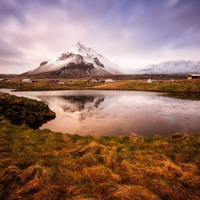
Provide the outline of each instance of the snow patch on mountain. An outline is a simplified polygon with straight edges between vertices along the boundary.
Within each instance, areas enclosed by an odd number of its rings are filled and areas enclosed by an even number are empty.
[[[129,70],[128,74],[187,74],[196,73],[200,73],[200,62],[198,61],[192,61],[179,60],[175,61],[169,61],[154,65],[150,65],[142,69],[137,69]]]
[[[95,70],[98,75],[101,74],[115,74],[113,75],[119,74],[123,74],[123,70],[118,66],[110,61],[109,60],[92,49],[85,46],[78,42],[78,43],[70,48],[67,52],[62,54],[63,55],[58,56],[51,60],[42,62],[38,68],[28,73],[30,74],[27,75],[34,75],[43,73],[48,72],[56,71],[66,67],[66,68],[72,64],[83,66],[87,65],[95,68]]]

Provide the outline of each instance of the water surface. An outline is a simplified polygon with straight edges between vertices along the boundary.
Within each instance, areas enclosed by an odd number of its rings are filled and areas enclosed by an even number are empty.
[[[43,101],[48,104],[51,109],[56,113],[56,118],[42,125],[41,129],[48,129],[55,131],[66,133],[86,135],[91,134],[110,136],[128,135],[134,133],[146,136],[152,136],[157,134],[167,136],[179,132],[195,133],[200,132],[200,101],[175,99],[177,98],[162,97],[162,93],[127,91],[86,91],[82,90],[68,91],[50,91],[28,92],[12,92],[9,90],[0,90],[2,91],[11,93],[15,95],[28,97]]]

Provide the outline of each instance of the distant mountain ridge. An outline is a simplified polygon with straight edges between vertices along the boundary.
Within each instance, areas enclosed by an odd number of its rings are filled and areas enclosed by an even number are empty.
[[[154,65],[150,65],[146,67],[141,69],[129,70],[129,74],[177,74],[175,75],[181,74],[185,74],[200,73],[200,61],[189,61],[181,60],[178,60],[174,61],[169,61]]]
[[[53,77],[65,78],[66,77],[81,77],[95,75],[116,75],[123,74],[123,71],[117,65],[113,63],[103,56],[97,53],[97,52],[90,48],[86,47],[82,44],[78,42],[78,43],[70,48],[67,52],[62,54],[51,60],[42,62],[38,68],[22,75],[30,76]]]

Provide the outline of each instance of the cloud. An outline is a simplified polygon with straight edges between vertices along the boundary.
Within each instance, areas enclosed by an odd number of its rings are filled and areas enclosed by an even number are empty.
[[[41,61],[51,59],[65,51],[72,45],[79,41],[87,46],[89,46],[112,60],[123,68],[134,67],[155,63],[167,60],[178,59],[199,60],[198,53],[200,49],[200,37],[199,33],[200,29],[200,11],[200,1],[194,0],[189,1],[185,0],[162,0],[164,1],[156,0],[149,1],[143,0],[108,0],[56,0],[19,0],[0,0],[0,73],[10,73],[7,66],[12,66],[13,73],[16,72],[21,73],[36,68]]]
[[[170,0],[169,3],[170,6],[173,6],[180,2],[180,0]]]

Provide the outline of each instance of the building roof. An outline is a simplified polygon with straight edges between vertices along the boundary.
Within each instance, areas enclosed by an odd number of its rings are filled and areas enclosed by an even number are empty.
[[[200,74],[190,74],[188,75],[186,76],[199,76],[200,78]]]

